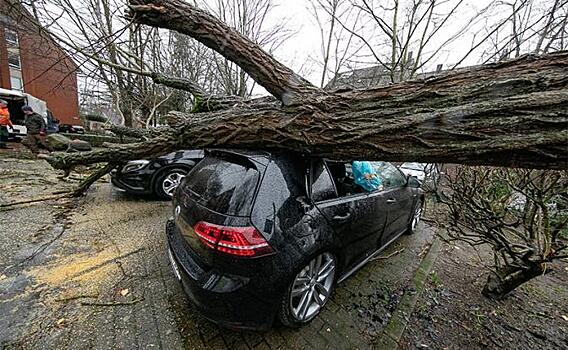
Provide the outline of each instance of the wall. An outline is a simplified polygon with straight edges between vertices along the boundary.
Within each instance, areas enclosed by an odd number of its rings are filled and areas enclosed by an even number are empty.
[[[11,89],[10,77],[9,66],[8,68],[7,48],[5,40],[4,41],[5,35],[4,28],[0,21],[0,87],[7,89]]]
[[[24,92],[46,101],[48,108],[62,124],[80,124],[77,82],[77,66],[61,48],[54,41],[45,31],[39,29],[37,24],[32,19],[30,14],[20,7],[16,10],[12,7],[6,6],[6,0],[0,0],[0,9],[6,9],[10,8],[11,12],[0,13],[0,87],[10,89],[10,75],[8,67],[4,28],[8,27],[18,32],[20,57],[24,88]]]

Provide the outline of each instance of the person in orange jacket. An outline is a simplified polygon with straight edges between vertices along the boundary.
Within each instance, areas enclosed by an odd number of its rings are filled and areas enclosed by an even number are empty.
[[[8,127],[13,130],[13,125],[10,119],[10,114],[8,108],[8,103],[4,100],[0,100],[0,148],[8,148],[6,144],[9,134]]]

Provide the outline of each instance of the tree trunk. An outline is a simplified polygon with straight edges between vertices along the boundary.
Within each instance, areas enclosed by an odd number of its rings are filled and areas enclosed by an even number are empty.
[[[501,299],[520,285],[528,281],[545,273],[544,264],[538,263],[529,263],[528,265],[522,268],[520,267],[506,266],[499,269],[495,272],[491,272],[483,289],[482,294],[491,299]]]
[[[176,120],[165,134],[177,140],[169,146],[195,149],[211,147],[282,150],[290,150],[335,159],[360,159],[394,161],[415,161],[431,163],[452,163],[535,168],[568,169],[567,139],[568,135],[568,53],[559,53],[539,58],[529,56],[509,62],[468,69],[423,81],[408,82],[379,88],[322,94],[316,105],[308,104],[283,109],[271,102],[260,104],[239,105],[227,110],[195,114],[170,113],[170,119]],[[111,161],[115,156],[115,150],[108,150],[106,160],[104,152],[97,155],[99,161]],[[86,164],[78,155],[67,160],[66,165]],[[159,149],[166,153],[176,150],[165,146]],[[132,157],[141,153],[133,151]]]
[[[542,57],[528,56],[502,63],[467,68],[422,80],[363,90],[322,91],[299,77],[252,42],[205,12],[180,0],[130,0],[130,15],[134,22],[175,30],[195,38],[237,64],[283,104],[279,106],[270,99],[238,101],[234,104],[224,104],[219,111],[192,114],[172,113],[169,117],[173,120],[160,136],[146,142],[132,145],[130,155],[126,148],[96,151],[91,154],[52,157],[51,163],[55,166],[71,167],[75,165],[111,161],[119,155],[121,160],[133,159],[141,155],[156,156],[182,148],[206,148],[210,147],[285,150],[334,159],[360,159],[394,161],[410,161],[535,168],[568,169],[568,52],[562,52]],[[152,144],[151,150],[142,149]]]

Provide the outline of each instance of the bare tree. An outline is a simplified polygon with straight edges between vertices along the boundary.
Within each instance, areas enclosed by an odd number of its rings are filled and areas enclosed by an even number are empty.
[[[102,81],[102,98],[109,95],[126,126],[155,124],[169,110],[191,110],[195,104],[215,94],[249,96],[253,87],[244,71],[203,45],[177,33],[167,33],[157,29],[133,25],[119,15],[125,4],[112,0],[92,0],[80,6],[68,0],[50,0],[42,3],[33,2],[31,7],[41,23],[45,23],[49,33],[43,28],[35,28],[53,36],[73,53],[76,58],[82,62],[82,72],[87,85],[91,87]],[[233,19],[244,33],[256,38],[257,42],[271,50],[277,47],[288,35],[283,29],[283,24],[267,29],[263,22],[273,6],[271,1],[239,0],[229,4],[219,1],[218,15]],[[186,91],[171,90],[172,86]],[[172,77],[184,77],[183,81]],[[92,88],[87,92],[92,95]]]
[[[350,63],[364,48],[364,44],[357,42],[354,31],[358,25],[361,11],[352,6],[349,0],[311,0],[310,5],[311,13],[316,21],[319,29],[321,42],[320,55],[318,58],[312,58],[322,65],[321,77],[319,86],[323,88],[328,81],[338,75],[342,69],[348,67]],[[350,24],[350,30],[346,30],[343,26],[338,23],[339,21]]]
[[[484,295],[494,298],[501,298],[520,285],[549,271],[553,261],[568,257],[568,173],[564,171],[551,171],[516,169],[473,167],[459,167],[456,173],[451,175],[447,182],[448,186],[442,189],[441,199],[448,209],[448,232],[451,238],[467,242],[474,246],[489,245],[493,250],[492,271],[483,290]]]
[[[276,49],[294,33],[287,29],[285,20],[281,20],[273,24],[269,24],[267,20],[269,15],[277,8],[272,0],[234,0],[228,1],[216,0],[212,1],[199,1],[198,3],[209,11],[222,21],[232,27],[241,34],[247,37],[270,53]],[[246,98],[250,97],[255,85],[246,71],[233,62],[216,53],[212,55],[216,70],[212,71],[213,75],[208,77],[222,88],[224,94]]]
[[[464,0],[455,1],[450,7],[446,1],[434,0],[429,1],[421,0],[406,1],[402,0],[381,1],[367,0],[351,0],[351,5],[361,12],[360,24],[351,29],[347,23],[337,16],[336,21],[341,24],[344,29],[356,36],[358,40],[364,44],[367,54],[372,59],[366,63],[378,64],[376,81],[371,81],[369,85],[375,85],[383,83],[382,79],[385,75],[389,77],[389,82],[398,82],[412,78],[427,65],[431,63],[446,46],[457,40],[466,32],[473,20],[485,12],[487,8],[470,16],[461,26],[450,30],[449,24],[457,18],[465,4]],[[446,38],[440,41],[442,35]],[[365,53],[359,57],[365,58]]]
[[[555,0],[552,4],[548,1],[542,0],[515,0],[510,2],[500,2],[497,9],[499,13],[503,12],[509,14],[506,20],[492,26],[488,26],[487,30],[490,34],[487,41],[489,45],[484,50],[481,55],[483,62],[494,62],[505,59],[517,57],[525,53],[542,53],[565,50],[566,46],[565,38],[566,34],[566,24],[568,13],[568,0]]]

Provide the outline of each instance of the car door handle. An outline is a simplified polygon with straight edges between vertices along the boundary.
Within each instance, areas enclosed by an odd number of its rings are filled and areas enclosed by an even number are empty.
[[[344,222],[348,220],[351,216],[351,214],[352,213],[348,212],[344,215],[335,215],[333,218],[334,221],[340,222]]]
[[[391,199],[387,199],[386,202],[387,203],[395,203],[396,201],[396,199],[390,198]]]

